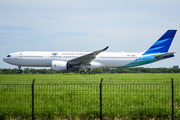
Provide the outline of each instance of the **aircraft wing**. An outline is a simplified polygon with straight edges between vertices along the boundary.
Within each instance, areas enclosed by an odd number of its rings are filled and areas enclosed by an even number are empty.
[[[161,59],[169,56],[170,55],[174,54],[176,52],[170,52],[165,54],[159,55],[155,55],[156,60],[157,59]]]
[[[81,56],[80,57],[69,60],[68,63],[73,65],[74,64],[87,64],[91,62],[98,54],[108,49],[109,46],[107,46],[107,47],[101,50],[95,51],[91,53]]]

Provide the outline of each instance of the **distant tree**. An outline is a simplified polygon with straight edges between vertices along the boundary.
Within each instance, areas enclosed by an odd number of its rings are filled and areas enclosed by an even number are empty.
[[[16,67],[15,69],[11,69],[11,73],[13,74],[17,74],[18,73],[18,69]]]
[[[103,73],[103,68],[98,68],[94,69],[95,72],[98,73]]]
[[[4,69],[0,68],[0,74],[2,74],[2,70]]]
[[[10,73],[11,69],[6,69],[6,68],[2,70],[2,74],[10,74],[11,72]]]
[[[178,68],[149,68],[137,67],[135,68],[100,68],[94,69],[92,70],[96,72],[97,73],[180,73],[180,69]],[[23,71],[22,69],[22,73],[27,74],[52,74],[69,73],[81,73],[79,72],[83,70],[81,69],[74,71],[54,71],[50,69],[36,69],[30,68],[32,69],[26,68],[25,67]],[[17,68],[13,69],[8,68],[10,69],[3,68],[5,69],[0,68],[0,74],[16,74],[18,73],[18,69]]]
[[[24,68],[24,72],[25,74],[29,74],[30,73],[30,69],[28,68]]]
[[[110,68],[103,68],[103,73],[110,73]]]

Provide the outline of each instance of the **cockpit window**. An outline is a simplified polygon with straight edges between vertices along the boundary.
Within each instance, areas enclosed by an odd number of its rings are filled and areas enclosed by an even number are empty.
[[[9,54],[7,57],[11,57]]]

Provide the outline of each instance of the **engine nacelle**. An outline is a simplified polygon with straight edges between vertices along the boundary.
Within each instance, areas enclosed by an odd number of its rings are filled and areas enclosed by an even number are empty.
[[[53,60],[51,64],[51,69],[56,71],[60,71],[67,70],[68,69],[68,65],[67,61],[59,61]]]

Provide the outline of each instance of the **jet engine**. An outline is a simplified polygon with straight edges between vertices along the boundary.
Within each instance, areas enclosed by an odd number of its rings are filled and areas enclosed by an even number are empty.
[[[52,70],[59,71],[68,70],[68,65],[67,61],[59,61],[53,60],[51,64],[51,68]]]

